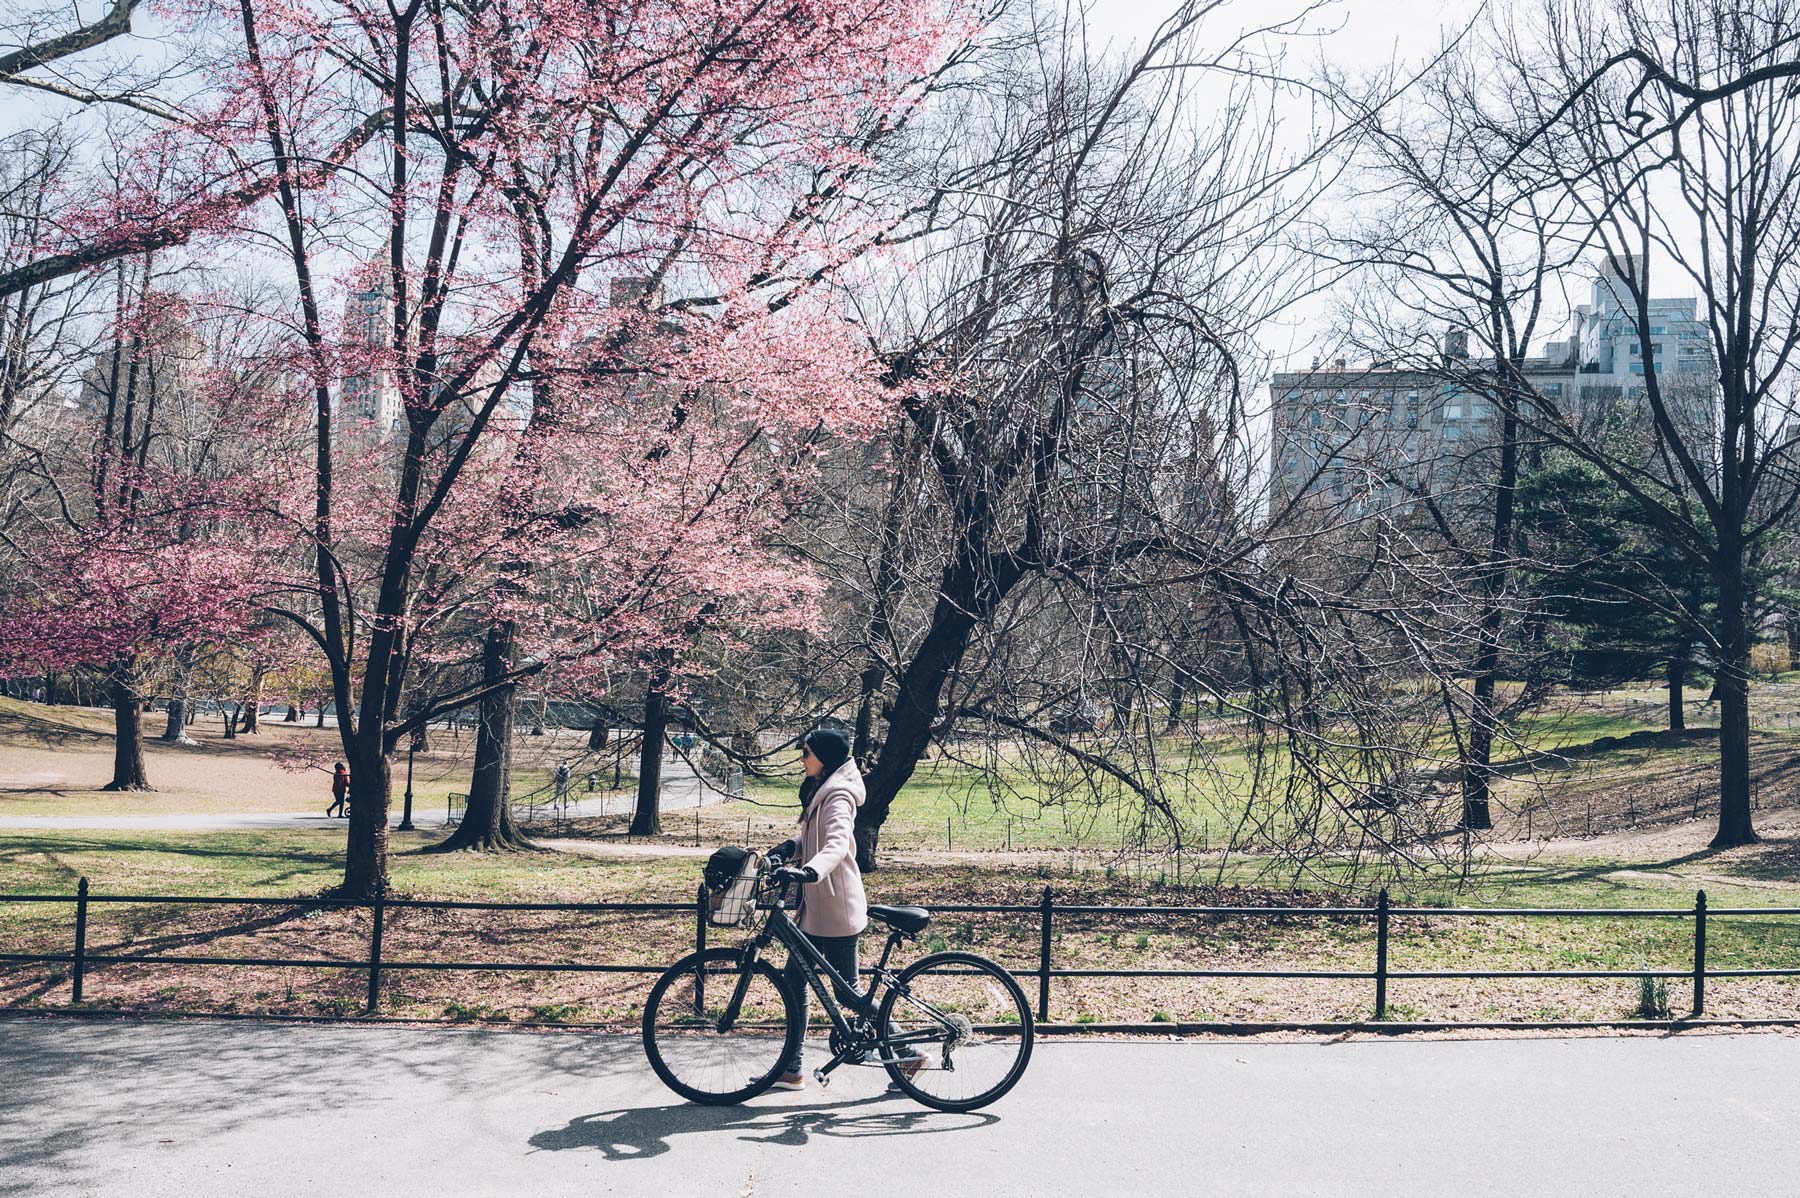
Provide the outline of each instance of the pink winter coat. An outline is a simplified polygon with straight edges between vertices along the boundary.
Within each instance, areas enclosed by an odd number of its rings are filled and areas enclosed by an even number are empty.
[[[804,885],[797,924],[808,935],[837,937],[859,934],[868,923],[866,897],[855,855],[854,830],[855,817],[866,796],[864,782],[855,760],[848,760],[822,782],[802,816],[799,833],[801,863],[817,872],[820,881]]]

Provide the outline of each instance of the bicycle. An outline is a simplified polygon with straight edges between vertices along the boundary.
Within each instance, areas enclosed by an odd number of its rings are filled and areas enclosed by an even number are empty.
[[[739,948],[707,948],[680,959],[659,977],[646,1000],[642,1023],[644,1047],[656,1075],[681,1097],[707,1105],[738,1104],[769,1090],[798,1051],[805,1035],[799,1000],[782,973],[760,955],[779,940],[794,958],[830,1022],[830,1060],[812,1072],[821,1088],[841,1065],[882,1067],[899,1091],[928,1107],[949,1112],[969,1112],[998,1100],[1018,1082],[1030,1060],[1035,1026],[1027,997],[1011,974],[993,961],[973,953],[950,951],[929,954],[895,973],[888,963],[898,944],[917,937],[930,923],[931,913],[919,907],[869,905],[867,914],[890,930],[866,994],[837,972],[788,915],[805,875],[774,854],[764,860],[751,853],[731,886],[712,893],[712,921],[725,926],[750,926],[760,905],[768,911],[761,928]],[[855,998],[840,1004],[838,992]]]

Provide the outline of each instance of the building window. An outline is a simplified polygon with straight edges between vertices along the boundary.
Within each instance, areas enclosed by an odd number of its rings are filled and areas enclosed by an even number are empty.
[[[1460,428],[1455,426],[1446,426],[1443,431],[1443,437],[1445,441],[1456,441],[1460,439],[1461,433]]]
[[[1483,403],[1470,404],[1470,414],[1471,418],[1478,419],[1485,418],[1490,415],[1490,405]]]
[[[1321,428],[1323,424],[1323,416],[1321,412],[1315,411],[1310,414],[1310,426],[1314,428]]]
[[[1410,411],[1406,414],[1405,427],[1409,429],[1416,429],[1418,425],[1418,413],[1415,411]]]
[[[1449,405],[1444,408],[1444,419],[1448,421],[1461,419],[1462,414],[1462,409],[1460,405]]]

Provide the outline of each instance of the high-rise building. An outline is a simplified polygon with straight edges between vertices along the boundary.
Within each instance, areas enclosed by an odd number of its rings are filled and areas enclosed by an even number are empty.
[[[393,295],[389,273],[377,265],[367,270],[363,284],[351,292],[346,304],[344,353],[348,364],[339,386],[337,420],[340,433],[350,446],[364,448],[391,440],[404,423],[401,397],[394,371],[385,363],[392,350],[392,315]]]

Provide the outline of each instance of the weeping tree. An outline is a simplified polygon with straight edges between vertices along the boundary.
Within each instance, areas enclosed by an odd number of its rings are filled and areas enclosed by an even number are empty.
[[[1355,800],[1398,761],[1395,715],[1410,701],[1389,683],[1418,658],[1391,613],[1368,618],[1320,527],[1303,508],[1257,503],[1261,453],[1246,412],[1248,331],[1301,287],[1277,243],[1318,185],[1319,151],[1283,154],[1277,128],[1263,118],[1251,45],[1212,33],[1223,5],[1183,4],[1128,61],[1102,62],[1080,50],[1082,29],[1041,18],[952,129],[935,132],[930,145],[956,147],[915,172],[939,180],[941,234],[921,250],[907,290],[873,316],[904,417],[879,486],[844,495],[846,577],[862,590],[863,637],[834,656],[863,664],[854,706],[859,742],[871,756],[857,831],[861,867],[875,868],[882,827],[928,750],[969,758],[1003,789],[1009,769],[1034,772],[1011,798],[1126,803],[1176,847],[1194,836],[1194,794],[1223,783],[1234,818],[1211,825],[1227,846],[1273,848],[1295,863],[1354,844],[1390,846],[1399,838],[1358,814]],[[1159,743],[1175,679],[1215,700],[1254,765],[1237,777],[1207,752],[1171,754]],[[1190,94],[1213,67],[1238,81],[1210,121],[1197,120]],[[1104,730],[1089,709],[1112,710]]]

